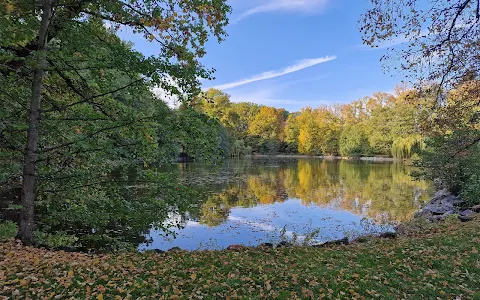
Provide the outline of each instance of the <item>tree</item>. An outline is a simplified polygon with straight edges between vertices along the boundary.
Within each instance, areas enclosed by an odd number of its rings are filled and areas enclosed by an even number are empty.
[[[455,89],[450,90],[447,94],[445,104],[435,109],[432,117],[422,124],[424,129],[429,133],[424,141],[426,145],[420,155],[420,159],[415,163],[422,169],[416,176],[437,182],[437,188],[446,188],[453,193],[460,195],[467,205],[473,205],[480,204],[479,182],[480,172],[480,82],[470,80],[462,83]]]
[[[280,139],[283,131],[282,125],[282,121],[281,116],[275,108],[263,106],[250,124],[249,127],[249,133],[256,136],[259,136],[265,139]]]
[[[297,118],[300,127],[299,131],[298,142],[298,149],[299,153],[315,155],[318,155],[322,153],[319,144],[318,139],[319,137],[318,128],[314,118],[313,109],[306,107],[308,108],[303,108],[300,114]]]
[[[364,155],[368,155],[370,152],[368,137],[365,133],[365,130],[361,124],[357,124],[355,125],[351,125],[344,127],[341,133],[339,143],[339,153],[343,156],[352,157],[356,157]]]
[[[207,161],[213,163],[217,162],[229,155],[229,143],[227,134],[225,129],[219,121],[190,108],[186,108],[178,110],[175,127],[179,130],[176,131],[176,139],[186,153],[197,160],[202,161]]]
[[[340,134],[341,125],[340,120],[332,111],[333,108],[325,107],[321,107],[314,109],[308,108],[303,109],[297,119],[299,125],[298,146],[298,151],[301,153],[316,155],[324,154],[327,155],[334,155],[338,153],[338,142]]]
[[[212,72],[205,69],[197,60],[205,54],[204,46],[209,34],[213,34],[221,41],[225,35],[224,28],[228,21],[226,16],[230,9],[224,1],[179,1],[175,0],[123,1],[88,1],[60,2],[52,0],[32,1],[18,0],[0,4],[2,15],[0,37],[10,36],[11,31],[18,33],[11,38],[2,39],[0,45],[2,64],[2,80],[12,83],[12,77],[17,77],[31,84],[31,90],[22,90],[31,100],[27,103],[28,113],[27,134],[25,138],[25,150],[21,150],[23,155],[22,190],[22,209],[18,236],[26,244],[31,244],[33,240],[35,202],[37,194],[39,152],[57,152],[73,147],[91,149],[88,141],[95,135],[118,130],[128,125],[139,124],[150,119],[115,120],[115,113],[105,111],[105,105],[112,104],[109,108],[113,108],[119,101],[114,97],[116,93],[144,84],[156,85],[170,92],[185,96],[198,93],[198,78],[208,78]],[[61,114],[72,110],[78,112],[88,107],[107,118],[101,129],[88,133],[83,137],[52,146],[45,145],[40,122],[48,112]],[[103,22],[114,28],[127,27],[160,46],[158,57],[144,58],[138,53],[129,54],[124,45],[120,46],[113,30],[107,35]],[[106,60],[108,65],[92,52],[72,50],[77,48],[88,50],[89,42],[102,45],[104,49],[117,54]],[[106,73],[107,68],[120,70],[130,80],[122,86],[102,84],[102,78],[111,78],[116,72]],[[59,93],[52,93],[58,81],[62,82],[64,91],[74,97],[62,98]],[[89,78],[93,73],[101,75],[96,81]],[[46,99],[51,107],[45,110]],[[127,60],[117,55],[125,53]],[[77,132],[82,133],[82,128],[76,128]],[[127,157],[132,163],[135,157]]]
[[[232,107],[235,112],[239,117],[237,131],[239,137],[244,138],[249,134],[248,129],[249,131],[249,126],[253,121],[260,110],[260,106],[257,104],[245,102],[239,103],[232,103]]]
[[[287,144],[287,151],[292,152],[297,152],[298,150],[298,140],[300,132],[300,128],[295,114],[289,114],[289,115],[286,121],[286,125],[284,131],[285,141]]]
[[[361,23],[361,29],[364,43],[373,47],[377,47],[387,44],[397,45],[397,50],[388,52],[381,60],[386,60],[398,55],[401,59],[398,66],[394,64],[394,69],[398,68],[405,71],[408,78],[420,88],[426,83],[437,82],[438,86],[437,93],[452,87],[467,75],[472,74],[478,75],[480,68],[480,58],[477,54],[480,50],[480,2],[476,0],[463,0],[441,1],[432,0],[422,1],[371,0],[372,6],[363,16]]]
[[[320,147],[323,154],[334,155],[338,154],[338,145],[341,127],[340,119],[335,114],[332,110],[332,108],[326,107],[318,107],[314,112],[314,117],[317,124],[319,137],[318,138],[318,142]]]
[[[233,108],[230,99],[229,95],[219,90],[211,88],[205,92],[200,95],[200,99],[199,103],[195,106],[198,110],[206,114],[211,117],[218,119],[228,130],[233,138],[234,137],[238,136],[237,129],[239,121],[239,117]]]

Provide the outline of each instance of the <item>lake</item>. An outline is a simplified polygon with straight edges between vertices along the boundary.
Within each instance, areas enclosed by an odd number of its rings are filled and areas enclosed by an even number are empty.
[[[314,244],[347,237],[353,239],[361,235],[374,234],[392,230],[395,224],[410,219],[413,215],[432,194],[431,183],[423,181],[415,181],[410,175],[414,168],[397,163],[381,163],[340,160],[329,160],[301,158],[250,159],[230,160],[222,167],[215,167],[198,164],[180,164],[169,167],[164,171],[176,174],[179,181],[191,187],[191,202],[196,204],[196,209],[189,213],[180,215],[171,212],[166,223],[176,224],[180,223],[182,227],[173,229],[175,237],[153,229],[147,236],[152,242],[140,245],[140,250],[155,249],[167,250],[173,247],[189,250],[222,249],[234,244],[253,246],[266,242],[276,243],[285,240],[299,244]]]

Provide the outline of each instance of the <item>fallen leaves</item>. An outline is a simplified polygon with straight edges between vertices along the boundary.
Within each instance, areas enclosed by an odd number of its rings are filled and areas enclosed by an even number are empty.
[[[0,295],[9,298],[30,298],[61,299],[65,298],[92,299],[183,299],[187,298],[200,299],[246,299],[256,295],[257,299],[377,298],[407,298],[438,297],[444,299],[464,295],[464,299],[475,298],[480,292],[480,280],[478,272],[478,242],[470,237],[480,232],[480,222],[474,221],[461,227],[447,228],[439,227],[432,233],[389,241],[381,241],[341,248],[288,248],[270,249],[268,253],[261,249],[235,249],[230,251],[176,252],[166,255],[157,255],[153,253],[121,253],[117,255],[92,255],[77,253],[57,252],[22,246],[14,242],[0,244]]]

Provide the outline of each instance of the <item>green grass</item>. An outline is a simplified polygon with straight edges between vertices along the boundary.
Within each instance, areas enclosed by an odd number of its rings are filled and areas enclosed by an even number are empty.
[[[452,221],[438,225],[426,226],[420,231],[414,231],[395,240],[370,239],[364,243],[357,243],[347,246],[334,246],[327,248],[306,248],[248,249],[237,251],[172,252],[162,255],[151,253],[124,253],[116,255],[91,255],[75,253],[56,252],[22,246],[12,241],[0,245],[0,294],[8,298],[45,298],[111,299],[138,298],[149,299],[310,299],[326,298],[343,299],[361,298],[368,299],[480,299],[480,219],[467,223]]]
[[[8,221],[0,221],[0,242],[3,242],[14,237],[15,237],[18,228],[16,224],[14,222]]]

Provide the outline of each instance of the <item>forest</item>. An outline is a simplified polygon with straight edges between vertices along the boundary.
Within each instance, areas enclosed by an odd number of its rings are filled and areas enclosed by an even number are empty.
[[[9,299],[243,299],[259,299],[374,298],[400,298],[475,299],[480,296],[478,275],[480,178],[480,0],[369,0],[367,9],[349,1],[316,1],[154,0],[2,0],[0,6],[0,296]],[[337,68],[345,74],[351,71],[347,54],[381,48],[384,76],[399,75],[397,88],[359,97],[291,111],[253,97],[245,102],[234,101],[226,89],[208,88],[217,75],[208,54],[241,37],[226,50],[251,54],[240,63],[247,69],[259,61],[273,65],[272,59],[298,59],[316,50],[341,52],[348,62]],[[296,203],[306,210],[331,211],[332,207],[351,218],[377,221],[387,214],[406,225],[382,238],[370,235],[360,240],[341,240],[312,245],[262,243],[254,247],[235,245],[220,251],[140,250],[151,231],[168,236],[188,225],[187,215],[196,225],[213,227],[231,221],[231,210],[261,207],[286,204]],[[436,224],[409,222],[428,197],[431,186],[447,197],[462,199],[458,212]],[[244,85],[290,74],[313,66],[310,58],[293,67],[261,73],[233,85]],[[280,155],[302,157],[296,162],[261,162],[254,158]],[[261,50],[277,32],[282,32],[282,46],[270,52]],[[194,188],[169,168],[173,166],[184,175],[203,179]],[[381,164],[358,162],[363,157],[388,158],[396,163]],[[365,75],[375,71],[371,65],[358,65]],[[312,68],[304,71],[304,83],[315,76]],[[201,165],[209,174],[191,172],[190,167]],[[272,35],[256,36],[260,29],[270,29]],[[319,20],[332,22],[326,26],[312,25]],[[176,99],[178,106],[167,105],[168,99]],[[234,166],[226,171],[222,168],[228,161]],[[460,218],[460,209],[469,216]]]
[[[306,107],[299,112],[288,112],[282,109],[249,103],[234,103],[229,100],[229,95],[218,90],[211,89],[201,94],[199,98],[189,105],[193,109],[218,121],[227,130],[229,147],[223,153],[236,157],[248,154],[276,154],[280,153],[350,157],[373,156],[384,156],[402,159],[418,158],[418,153],[425,148],[425,140],[432,135],[442,135],[455,128],[471,129],[473,124],[470,120],[476,113],[477,98],[466,101],[459,94],[464,93],[472,93],[478,82],[464,82],[458,89],[450,91],[441,109],[437,109],[437,100],[434,93],[435,87],[425,88],[421,91],[398,86],[393,93],[378,92],[347,104],[324,105],[316,108]],[[430,118],[434,112],[437,119]]]
[[[0,59],[0,184],[4,214],[19,222],[18,236],[25,244],[32,244],[36,237],[63,236],[68,239],[101,241],[105,244],[116,244],[122,235],[141,232],[151,224],[159,228],[168,209],[186,210],[185,198],[171,175],[155,171],[154,167],[176,161],[180,156],[213,165],[222,163],[225,158],[256,154],[298,154],[351,157],[384,156],[410,160],[422,168],[417,177],[441,180],[442,184],[471,203],[479,203],[479,119],[480,83],[476,69],[457,69],[458,79],[451,83],[400,84],[392,93],[379,92],[344,104],[304,108],[297,113],[258,104],[231,102],[228,94],[217,89],[201,90],[198,79],[211,79],[214,71],[203,66],[198,60],[205,55],[205,43],[211,35],[221,43],[226,37],[225,27],[230,8],[223,0],[211,5],[209,1],[181,1],[167,9],[152,1],[133,4],[122,2],[86,2],[64,5],[48,0],[40,8],[24,1],[9,1],[1,4]],[[116,31],[122,27],[129,28],[158,47],[160,55],[147,57],[132,48],[132,44],[119,38]],[[155,92],[159,88],[176,96],[181,104],[177,109],[169,108]],[[43,14],[32,14],[32,9],[39,9]],[[141,186],[141,192],[129,186]]]

